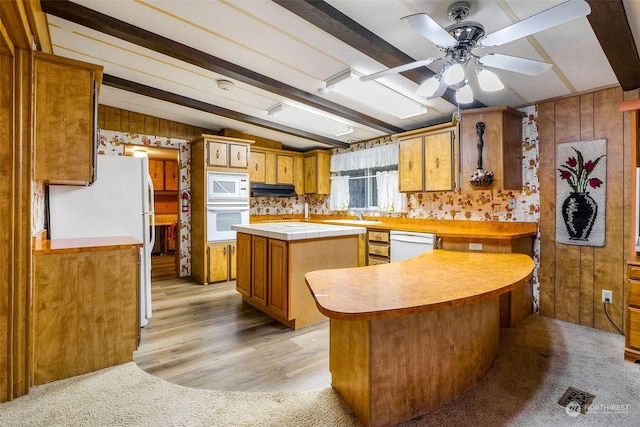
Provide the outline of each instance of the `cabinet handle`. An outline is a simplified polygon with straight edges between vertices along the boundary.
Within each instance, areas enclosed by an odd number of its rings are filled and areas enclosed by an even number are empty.
[[[287,173],[287,168],[285,165],[284,170],[284,172]]]
[[[255,170],[258,171],[258,163],[256,163],[255,166]]]
[[[237,253],[236,252],[236,246],[231,246],[232,255],[233,254]]]
[[[412,162],[410,159],[408,165],[410,171],[412,168]]]
[[[223,254],[226,255],[227,255],[227,249],[226,245],[223,249]]]
[[[216,158],[219,158],[219,149],[216,149]]]
[[[435,162],[436,166],[436,168],[439,168],[440,164],[439,158],[436,158]]]
[[[382,252],[377,248],[374,250],[374,253],[379,254]]]
[[[237,153],[237,160],[240,160],[241,156],[239,150]]]

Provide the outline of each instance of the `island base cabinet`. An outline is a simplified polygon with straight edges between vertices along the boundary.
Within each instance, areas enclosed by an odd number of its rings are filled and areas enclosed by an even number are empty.
[[[359,265],[359,235],[342,236],[328,238],[286,241],[238,232],[237,237],[237,253],[238,273],[236,288],[242,295],[244,301],[272,317],[292,329],[298,329],[327,320],[326,316],[321,314],[305,281],[305,273],[316,270],[335,268],[355,267]]]
[[[133,248],[35,255],[33,259],[34,289],[33,299],[34,309],[33,339],[34,359],[34,386],[90,372],[131,361],[138,344],[139,318],[139,288],[138,247]]]
[[[499,296],[489,299],[445,310],[429,311],[413,315],[391,318],[359,321],[330,319],[330,368],[333,386],[365,426],[390,426],[430,412],[455,399],[475,384],[488,372],[497,355],[500,331],[499,320]]]

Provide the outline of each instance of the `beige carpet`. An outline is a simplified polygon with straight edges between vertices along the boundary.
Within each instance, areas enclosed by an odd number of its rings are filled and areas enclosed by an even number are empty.
[[[500,353],[493,367],[482,381],[458,399],[430,414],[403,424],[401,426],[577,426],[640,426],[640,365],[622,361],[624,337],[539,316],[531,316],[514,329],[503,331]],[[29,395],[0,405],[0,426],[297,426],[353,426],[360,425],[332,389],[298,393],[262,393],[222,392],[189,388],[172,384],[147,374],[132,362],[119,366],[34,388]],[[569,386],[597,396],[587,414],[570,415],[557,402]]]

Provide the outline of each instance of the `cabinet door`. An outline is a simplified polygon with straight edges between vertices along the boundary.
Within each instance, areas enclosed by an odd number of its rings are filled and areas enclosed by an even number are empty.
[[[237,276],[237,247],[236,243],[230,243],[229,246],[229,280],[235,280]]]
[[[399,163],[398,167],[399,181],[399,192],[422,191],[423,189],[423,137],[419,136],[413,138],[400,141],[399,146]]]
[[[424,191],[449,191],[453,189],[453,146],[452,131],[438,134],[426,136],[424,145],[425,153],[425,162],[424,166],[425,174],[425,180]]]
[[[215,243],[207,245],[208,261],[208,283],[224,281],[228,280],[228,267],[229,263],[228,258],[228,243]]]
[[[155,191],[164,191],[164,163],[162,160],[150,159],[148,160],[149,168],[149,172]]]
[[[96,135],[97,101],[97,92],[96,75],[102,67],[86,63],[39,52],[34,52],[34,122],[34,141],[35,145],[34,170],[34,179],[48,183],[76,184],[85,185],[95,180],[94,170],[97,145]]]
[[[236,287],[237,291],[246,296],[251,297],[252,264],[251,257],[252,239],[251,235],[240,233],[236,233],[236,241],[237,253],[235,257],[237,261],[236,276]]]
[[[252,275],[252,288],[251,290],[252,300],[256,301],[266,306],[267,304],[267,292],[268,270],[267,257],[268,253],[267,242],[268,238],[260,236],[252,236],[251,240],[252,242],[252,263],[251,267]]]
[[[268,305],[271,310],[288,319],[288,246],[286,241],[269,239],[269,277],[268,300]]]
[[[235,168],[246,169],[248,168],[248,163],[249,153],[248,146],[244,144],[237,144],[229,143],[229,167]]]
[[[278,184],[294,184],[294,163],[293,156],[288,155],[284,155],[278,154],[276,157],[276,180]]]
[[[178,191],[179,187],[179,170],[177,161],[168,160],[164,162],[164,191]]]
[[[308,156],[304,158],[304,172],[305,176],[304,187],[304,193],[315,193],[317,188],[316,179],[316,164],[317,158],[314,156]]]
[[[254,151],[250,151],[250,160],[249,173],[251,182],[257,182],[262,183],[266,182],[266,153],[262,152]]]
[[[207,141],[207,150],[206,154],[207,158],[206,166],[227,167],[227,143],[223,142],[213,141]]]

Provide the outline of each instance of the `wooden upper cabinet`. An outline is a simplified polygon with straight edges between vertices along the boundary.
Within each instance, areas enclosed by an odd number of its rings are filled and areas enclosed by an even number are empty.
[[[399,191],[403,192],[422,191],[424,178],[424,156],[423,152],[424,144],[422,136],[417,136],[399,141],[399,163],[398,167],[399,173]]]
[[[465,110],[461,111],[462,116],[461,125],[461,161],[462,171],[461,182],[463,190],[498,189],[521,190],[522,186],[522,120],[525,114],[507,106]],[[471,175],[477,170],[478,150],[478,138],[476,126],[477,122],[485,122],[482,151],[483,169],[494,172],[494,179],[492,184],[487,186],[475,186],[470,183]]]
[[[212,169],[244,172],[248,171],[249,165],[249,160],[250,144],[254,141],[235,138],[213,136],[211,135],[202,135],[205,141],[205,152],[206,167]]]
[[[399,191],[404,192],[429,191],[450,191],[456,189],[457,167],[457,140],[458,128],[456,124],[448,124],[444,126],[436,126],[422,133],[409,136],[399,141]]]
[[[258,151],[254,149],[250,153],[250,160],[249,169],[250,181],[253,182],[266,183],[266,152]]]
[[[281,184],[294,184],[294,157],[291,155],[280,154],[276,154],[276,183]]]
[[[177,192],[179,188],[179,173],[178,162],[173,160],[149,159],[149,172],[155,191],[160,192],[164,191],[173,192]]]
[[[148,159],[149,170],[149,174],[155,191],[160,191],[164,190],[164,160]]]
[[[177,161],[169,160],[164,160],[164,191],[179,191],[179,169]]]
[[[330,162],[331,154],[329,151],[319,150],[313,150],[304,154],[304,193],[311,194],[330,194]]]
[[[251,150],[249,170],[251,182],[256,182],[270,184],[294,184],[295,179],[294,152],[267,148],[263,147],[256,147]]]
[[[33,52],[35,127],[35,163],[34,178],[45,183],[85,185],[92,183],[96,179],[95,168],[95,158],[97,150],[97,122],[98,92],[102,77],[102,67],[100,66],[39,52]]]

